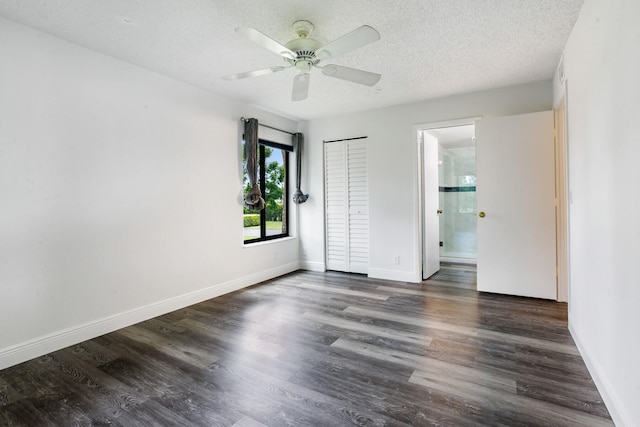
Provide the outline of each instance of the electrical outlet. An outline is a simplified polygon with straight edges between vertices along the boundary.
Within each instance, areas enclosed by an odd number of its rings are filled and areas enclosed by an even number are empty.
[[[397,256],[394,256],[393,260],[393,264],[398,264],[400,263],[400,259],[399,256],[395,255]]]

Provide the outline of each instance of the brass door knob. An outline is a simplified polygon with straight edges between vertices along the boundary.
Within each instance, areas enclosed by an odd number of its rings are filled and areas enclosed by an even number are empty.
[[[441,214],[444,212],[440,209],[438,209],[437,212],[437,214]]]
[[[484,218],[486,216],[485,212],[482,211],[478,213],[478,215],[480,218]]]

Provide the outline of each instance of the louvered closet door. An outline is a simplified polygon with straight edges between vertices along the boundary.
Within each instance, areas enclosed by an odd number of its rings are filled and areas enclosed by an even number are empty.
[[[327,269],[368,274],[369,250],[368,188],[367,169],[366,144],[361,141],[342,141],[325,144],[325,178],[327,251],[326,255]]]
[[[348,218],[348,267],[350,272],[367,274],[369,261],[369,238],[368,197],[368,190],[366,144],[361,141],[352,141],[347,143]]]
[[[347,271],[347,216],[346,165],[345,144],[340,142],[325,144],[325,174],[326,226],[326,267],[330,270]]]

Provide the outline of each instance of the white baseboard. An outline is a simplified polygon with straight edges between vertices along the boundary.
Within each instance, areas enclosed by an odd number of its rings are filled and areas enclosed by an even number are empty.
[[[301,269],[310,271],[319,272],[325,272],[326,268],[325,263],[321,262],[305,261],[301,261],[300,266]]]
[[[414,283],[419,283],[421,279],[415,272],[411,271],[403,271],[383,269],[375,269],[369,268],[368,275],[370,278],[374,278],[387,280],[407,282]]]
[[[579,335],[572,325],[571,319],[569,319],[569,330],[583,360],[604,402],[615,425],[621,427],[631,427],[636,425],[626,409],[624,404],[617,393],[615,388],[599,364],[594,360],[589,357],[589,354],[583,346]]]
[[[99,336],[188,306],[238,290],[300,269],[300,263],[296,262],[235,279],[145,306],[90,322],[9,347],[0,350],[0,370]]]

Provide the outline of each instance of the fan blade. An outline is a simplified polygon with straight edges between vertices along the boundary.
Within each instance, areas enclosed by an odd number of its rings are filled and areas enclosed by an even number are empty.
[[[332,64],[322,67],[317,67],[321,69],[323,74],[332,77],[364,85],[371,86],[375,85],[380,80],[381,76],[380,74],[370,72]]]
[[[302,100],[307,99],[310,80],[310,73],[302,73],[295,76],[293,84],[292,101],[298,101]]]
[[[278,66],[273,67],[251,71],[224,76],[223,75],[222,79],[227,80],[234,80],[271,74],[280,71],[290,67]]]
[[[328,44],[322,47],[316,51],[316,57],[325,60],[339,56],[349,51],[357,49],[380,39],[380,34],[373,28],[367,25],[364,25]]]
[[[253,28],[236,28],[237,32],[245,36],[257,44],[271,51],[288,59],[294,59],[298,56],[294,52],[287,48],[283,45],[267,36],[259,31]]]

